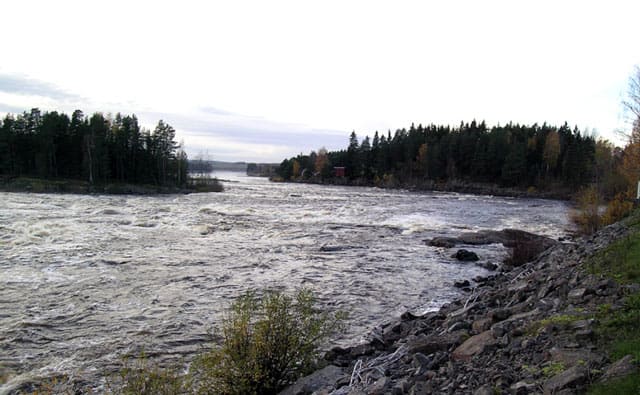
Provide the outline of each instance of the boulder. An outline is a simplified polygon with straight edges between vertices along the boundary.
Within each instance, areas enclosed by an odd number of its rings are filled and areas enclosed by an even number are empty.
[[[540,251],[543,251],[552,246],[559,244],[559,242],[545,236],[538,235],[524,231],[515,229],[504,229],[500,231],[487,230],[476,232],[468,232],[460,234],[458,237],[438,237],[425,241],[431,246],[451,248],[459,244],[475,245],[502,244],[507,247],[513,247],[520,243],[533,243],[540,246]]]
[[[440,351],[447,351],[452,346],[460,344],[462,339],[466,333],[466,331],[462,330],[441,335],[429,336],[422,334],[409,338],[407,345],[409,354],[421,353],[428,355]]]
[[[461,280],[457,281],[454,281],[454,287],[459,288],[469,287],[470,286],[470,282],[467,280]]]
[[[465,361],[469,361],[473,356],[481,353],[488,347],[494,345],[496,341],[491,330],[487,330],[477,335],[471,337],[453,351],[451,359]]]
[[[479,258],[475,252],[469,251],[465,249],[459,249],[453,256],[452,254],[452,258],[456,258],[457,260],[467,262],[473,261],[477,261],[480,259]]]
[[[486,384],[478,388],[473,392],[473,395],[493,395],[495,394],[494,390],[490,385]]]
[[[572,289],[568,294],[568,299],[569,301],[575,303],[581,303],[586,294],[587,296],[588,290],[585,288],[575,288],[577,289]]]
[[[613,379],[623,377],[632,374],[636,373],[638,369],[634,363],[634,359],[632,355],[627,355],[614,363],[606,370],[601,379],[601,381],[607,381]]]
[[[445,237],[436,237],[427,242],[428,245],[436,247],[451,248],[455,247],[457,241],[455,238]]]
[[[279,395],[297,395],[310,394],[319,390],[327,388],[332,389],[336,381],[338,381],[345,373],[343,369],[333,365],[328,365],[328,366],[309,375],[301,378],[292,385],[284,389]]]
[[[532,383],[528,383],[524,381],[520,381],[510,386],[510,393],[514,395],[526,395],[531,393],[535,391],[536,387],[536,384]]]
[[[586,363],[589,364],[599,364],[603,361],[604,357],[589,350],[577,349],[578,350],[554,347],[549,350],[551,361],[563,363],[562,364],[569,367]]]
[[[580,365],[577,365],[557,374],[546,381],[543,386],[544,394],[546,395],[555,394],[564,389],[578,387],[586,382],[588,373],[585,367]]]

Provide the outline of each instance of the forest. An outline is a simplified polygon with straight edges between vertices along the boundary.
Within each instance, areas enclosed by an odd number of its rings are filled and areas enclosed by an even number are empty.
[[[117,113],[114,117],[97,112],[87,118],[81,110],[74,111],[71,116],[54,111],[45,113],[35,108],[28,112],[16,115],[9,114],[0,121],[0,177],[34,177],[52,179],[72,179],[85,180],[92,184],[101,184],[113,182],[179,187],[185,186],[187,182],[187,155],[175,140],[175,129],[161,119],[153,131],[141,127],[135,115],[124,115]]]
[[[570,128],[566,123],[559,127],[543,124],[523,125],[510,123],[489,128],[484,121],[479,123],[474,120],[470,123],[462,123],[457,127],[441,125],[417,126],[412,124],[409,129],[397,129],[393,135],[390,130],[386,135],[375,132],[372,140],[368,135],[359,141],[355,131],[351,133],[346,149],[329,152],[324,149],[284,160],[278,168],[278,175],[284,181],[303,180],[322,182],[340,182],[361,185],[392,186],[418,186],[428,181],[435,182],[461,181],[498,184],[503,187],[535,188],[541,190],[573,190],[597,181],[602,191],[611,196],[625,189],[625,181],[617,170],[622,157],[622,151],[609,142],[581,132],[577,127]],[[337,168],[344,167],[344,176]]]

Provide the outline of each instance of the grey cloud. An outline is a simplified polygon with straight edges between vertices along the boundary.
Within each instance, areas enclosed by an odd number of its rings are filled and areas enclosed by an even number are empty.
[[[21,113],[28,109],[22,108],[21,108],[5,103],[0,103],[0,113],[9,113],[16,114]]]
[[[68,92],[50,83],[15,74],[0,74],[0,91],[7,93],[21,95],[34,95],[59,100],[76,100],[81,98],[79,96]]]
[[[179,114],[166,114],[146,112],[138,115],[150,120],[163,119],[177,129],[188,131],[191,136],[213,137],[217,136],[243,143],[313,147],[318,148],[322,146],[335,146],[342,147],[348,145],[348,132],[332,130],[313,129],[305,126],[271,121],[255,117],[245,116],[229,113],[223,118],[190,117]]]

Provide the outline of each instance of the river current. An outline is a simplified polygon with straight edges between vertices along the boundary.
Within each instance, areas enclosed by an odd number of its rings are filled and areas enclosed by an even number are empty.
[[[312,288],[324,307],[349,312],[348,329],[334,344],[356,344],[375,326],[408,310],[419,313],[436,308],[461,294],[452,281],[490,273],[474,264],[460,264],[450,257],[456,250],[426,246],[423,239],[485,229],[517,228],[557,238],[568,232],[567,204],[554,200],[518,199],[448,193],[424,193],[366,188],[271,183],[264,179],[230,173],[218,175],[227,180],[224,193],[152,196],[119,196],[0,193],[0,394],[9,393],[23,385],[61,376],[99,392],[105,377],[118,369],[123,355],[143,352],[160,364],[187,361],[210,340],[209,334],[230,302],[245,290],[271,288],[292,291],[301,287]],[[500,263],[508,251],[500,245],[468,247],[486,261]]]

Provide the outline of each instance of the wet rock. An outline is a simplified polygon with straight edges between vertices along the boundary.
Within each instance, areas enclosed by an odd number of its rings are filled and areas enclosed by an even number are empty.
[[[352,246],[344,245],[323,245],[325,246],[321,246],[319,250],[322,252],[338,252],[350,249],[354,249],[361,248],[361,247]]]
[[[465,249],[460,249],[453,255],[451,257],[464,262],[478,261],[479,259],[478,255],[475,253],[471,251],[469,251]]]
[[[487,270],[491,271],[495,271],[498,267],[499,266],[489,261],[486,262],[478,263],[477,264],[477,265]]]
[[[448,248],[454,248],[457,242],[456,239],[447,237],[436,237],[429,241],[428,242],[427,244],[431,246],[437,247]]]
[[[337,381],[345,374],[344,370],[336,366],[328,365],[328,366],[298,380],[292,385],[288,387],[279,394],[282,395],[304,395],[312,393],[325,388],[332,389]]]
[[[458,281],[454,281],[454,287],[459,288],[468,287],[470,286],[470,282],[467,280],[460,280]]]

